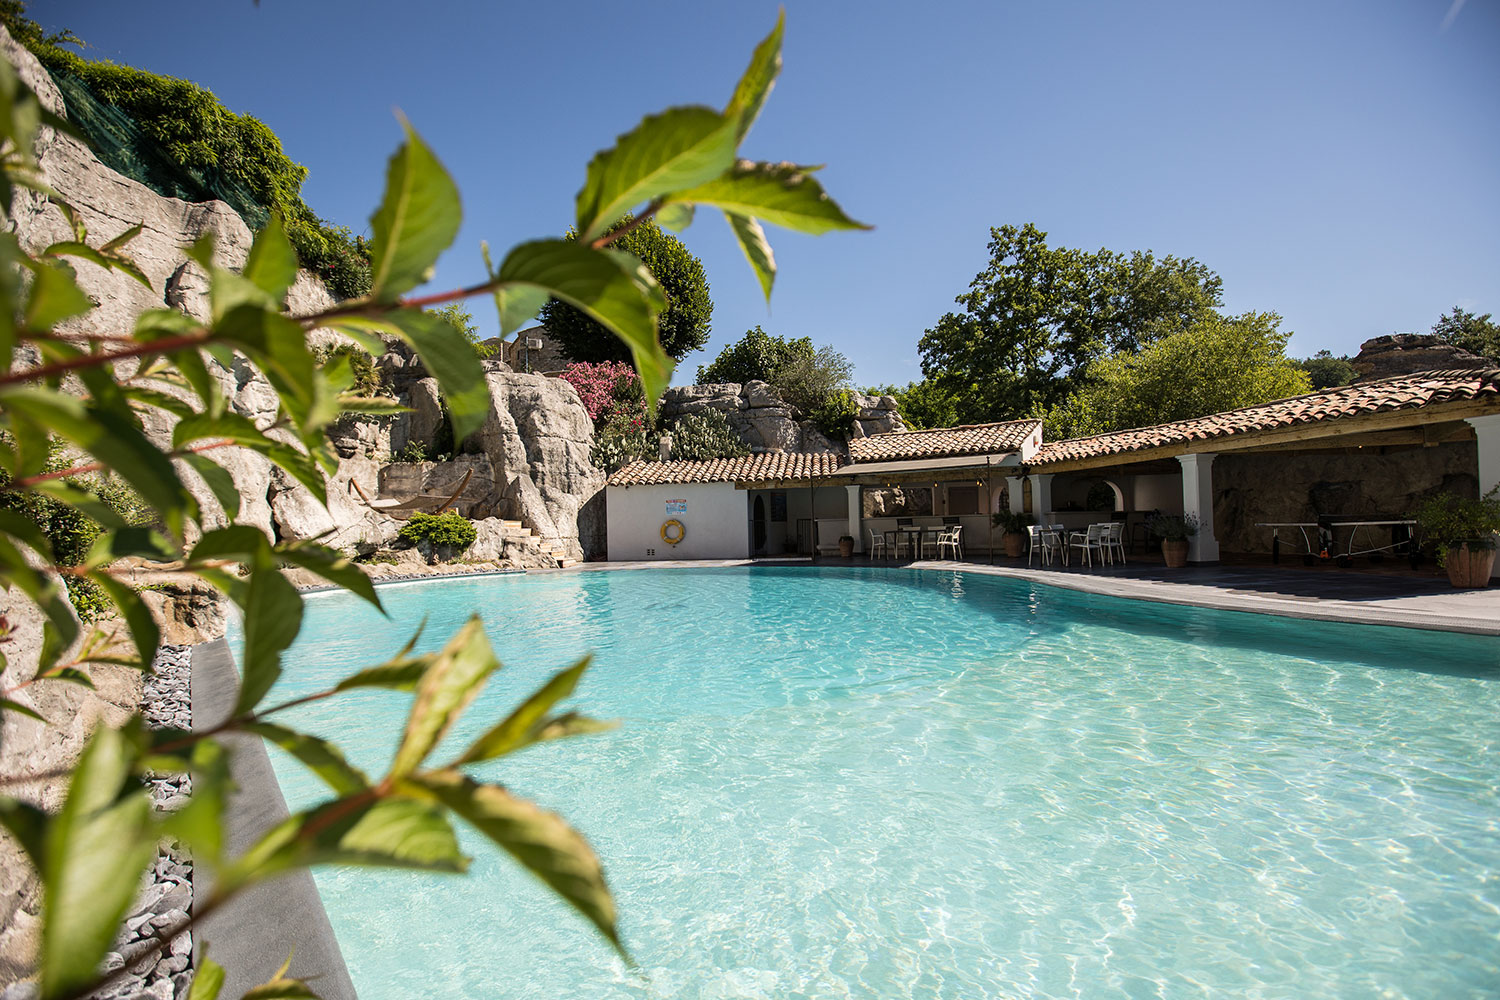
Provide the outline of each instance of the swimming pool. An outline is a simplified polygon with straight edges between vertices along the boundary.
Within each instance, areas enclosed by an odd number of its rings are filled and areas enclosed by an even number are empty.
[[[394,651],[426,614],[431,647],[478,610],[505,665],[450,739],[457,744],[583,651],[598,655],[572,704],[624,724],[618,732],[542,746],[480,773],[559,811],[590,837],[605,863],[637,969],[627,969],[581,919],[476,836],[463,839],[476,860],[467,878],[321,868],[316,878],[361,998],[450,997],[1480,997],[1500,984],[1500,639],[1318,623],[1094,597],[1009,579],[910,569],[752,568],[590,572],[444,580],[382,587],[390,621],[345,593],[314,595],[277,692],[288,697],[315,690]],[[406,714],[408,695],[369,692],[300,709],[285,721],[341,743],[355,763],[383,772]],[[322,798],[323,786],[274,750],[276,772],[294,808]]]

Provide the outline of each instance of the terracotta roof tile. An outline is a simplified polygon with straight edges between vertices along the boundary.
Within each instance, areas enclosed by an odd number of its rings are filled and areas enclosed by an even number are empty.
[[[1031,464],[1036,466],[1223,437],[1367,414],[1481,397],[1500,397],[1500,368],[1428,371],[1339,387],[1246,408],[1153,426],[1043,444]]]
[[[621,468],[609,477],[608,486],[665,485],[726,482],[743,483],[809,481],[814,475],[820,478],[833,474],[845,461],[841,455],[826,453],[766,453],[742,457],[691,461],[635,462]]]
[[[1023,444],[1040,426],[1040,421],[1033,419],[917,431],[883,433],[850,440],[849,446],[852,462],[865,462],[994,454],[1020,450]]]

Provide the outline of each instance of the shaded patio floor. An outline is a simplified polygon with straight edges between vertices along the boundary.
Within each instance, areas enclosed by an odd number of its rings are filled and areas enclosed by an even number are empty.
[[[927,569],[950,569],[1024,579],[1078,591],[1220,609],[1267,613],[1302,618],[1456,631],[1500,636],[1500,586],[1468,591],[1452,588],[1445,575],[1430,563],[1413,571],[1402,559],[1342,568],[1328,562],[1304,567],[1298,558],[1273,565],[1268,558],[1236,558],[1219,565],[1168,569],[1158,553],[1141,553],[1124,565],[1086,567],[1081,565],[1045,567],[997,555],[992,565],[985,555],[965,560],[870,561],[867,557],[819,557],[818,565],[899,566]]]

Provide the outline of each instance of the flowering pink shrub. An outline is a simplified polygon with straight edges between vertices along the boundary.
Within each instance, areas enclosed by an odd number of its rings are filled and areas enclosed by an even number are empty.
[[[561,374],[561,378],[573,385],[577,391],[590,417],[597,425],[616,412],[627,412],[633,417],[640,416],[637,426],[644,427],[645,408],[638,375],[629,364],[622,362],[593,363],[576,362],[569,365]]]

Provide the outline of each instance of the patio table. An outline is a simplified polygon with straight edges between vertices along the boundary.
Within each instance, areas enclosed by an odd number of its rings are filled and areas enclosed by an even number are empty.
[[[922,537],[928,529],[922,526],[904,526],[884,531],[887,545],[887,560],[892,559],[895,548],[895,540],[898,535],[906,535],[911,544],[914,558],[920,558]]]

